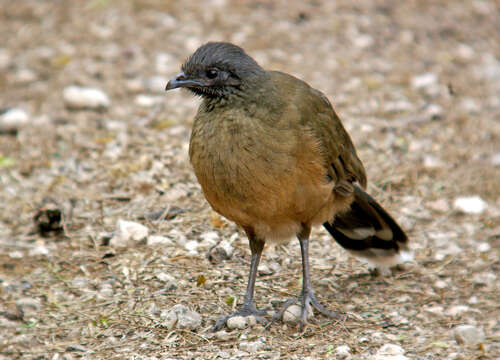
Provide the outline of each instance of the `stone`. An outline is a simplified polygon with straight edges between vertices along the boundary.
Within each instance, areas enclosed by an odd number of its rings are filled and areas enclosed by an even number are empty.
[[[161,313],[160,317],[164,319],[163,324],[165,326],[169,329],[172,329],[175,325],[175,328],[181,329],[196,330],[201,326],[202,318],[200,314],[196,312],[191,310],[187,307],[181,304],[177,304],[170,309],[166,312]]]
[[[71,109],[95,109],[93,110],[107,109],[110,105],[110,100],[107,94],[101,90],[96,88],[85,87],[75,86],[69,86],[63,89],[63,99],[67,107]]]
[[[151,235],[147,237],[146,245],[147,244],[148,246],[161,245],[172,245],[173,243],[171,239],[167,237],[159,235]]]
[[[342,345],[337,347],[336,346],[335,351],[336,359],[350,359],[351,355],[350,351],[350,347],[347,345]]]
[[[175,290],[177,287],[177,280],[173,276],[169,274],[164,272],[159,272],[161,273],[156,274],[156,278],[161,281],[165,283],[164,289],[165,288],[168,290]]]
[[[24,315],[25,316],[34,314],[40,311],[41,307],[41,304],[39,300],[34,298],[29,298],[25,297],[27,298],[22,298],[18,299],[15,303],[17,307]]]
[[[0,114],[0,133],[16,133],[24,126],[29,122],[29,117],[26,111],[22,109],[18,108],[11,108],[6,111]]]
[[[283,312],[283,322],[291,324],[294,324],[300,321],[301,317],[302,309],[300,305],[294,304],[290,306]],[[309,310],[307,318],[311,318],[313,315],[311,308]]]
[[[464,324],[466,325],[460,325],[454,328],[454,335],[456,340],[459,344],[470,345],[474,345],[482,343],[485,339],[485,335],[483,330],[474,326]]]
[[[145,108],[149,108],[161,103],[163,99],[157,96],[151,96],[143,94],[140,94],[135,97],[134,101],[136,105]]]
[[[239,347],[240,350],[245,351],[250,353],[254,353],[260,350],[265,343],[266,342],[262,339],[260,338],[256,341],[250,342],[244,341],[240,342]]]
[[[139,223],[119,219],[117,222],[116,228],[112,238],[110,240],[109,245],[115,247],[126,247],[130,241],[140,241],[144,239],[148,236],[149,230],[147,227]]]
[[[456,210],[463,213],[468,214],[480,214],[484,212],[488,206],[488,205],[481,197],[477,196],[466,196],[464,197],[459,197],[455,199],[453,205]]]
[[[469,306],[463,305],[453,305],[455,306],[451,306],[447,311],[446,309],[446,315],[452,316],[453,317],[461,315],[471,310]]]
[[[28,251],[28,255],[31,256],[45,256],[49,255],[49,250],[46,246],[42,245],[37,245]]]
[[[379,349],[373,358],[373,360],[409,360],[409,358],[405,356],[404,355],[404,350],[401,346],[394,344],[385,344]]]
[[[426,73],[414,76],[411,80],[411,86],[416,89],[419,89],[427,87],[434,85],[438,82],[438,78],[436,74],[434,73],[429,72],[427,73]]]
[[[247,328],[249,325],[249,321],[248,317],[240,316],[235,316],[230,318],[229,318],[226,323],[227,327],[232,330],[235,329],[239,329],[241,330]]]

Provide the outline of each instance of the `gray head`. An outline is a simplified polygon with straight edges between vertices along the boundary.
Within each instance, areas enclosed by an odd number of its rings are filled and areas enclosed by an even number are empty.
[[[180,69],[183,71],[170,80],[166,87],[167,91],[173,89],[183,87],[202,97],[209,98],[228,97],[266,72],[249,56],[245,53],[243,49],[231,43],[219,42],[209,42],[196,50],[185,62]]]

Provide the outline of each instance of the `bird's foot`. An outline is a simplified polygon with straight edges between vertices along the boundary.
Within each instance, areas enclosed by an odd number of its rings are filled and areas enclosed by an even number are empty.
[[[245,302],[237,312],[219,317],[212,329],[214,331],[218,331],[222,329],[226,324],[228,319],[238,316],[246,317],[251,316],[255,318],[258,323],[267,324],[268,322],[263,316],[267,314],[267,309],[260,310],[256,308],[255,303],[245,304]]]
[[[320,313],[330,318],[340,320],[345,320],[347,316],[329,310],[324,307],[317,299],[313,292],[307,292],[304,296],[304,294],[297,298],[287,300],[277,312],[273,315],[272,322],[276,321],[283,318],[283,314],[290,306],[295,304],[299,302],[301,303],[301,314],[299,322],[299,331],[303,331],[305,325],[307,321],[308,314],[310,311],[311,307],[315,309]]]

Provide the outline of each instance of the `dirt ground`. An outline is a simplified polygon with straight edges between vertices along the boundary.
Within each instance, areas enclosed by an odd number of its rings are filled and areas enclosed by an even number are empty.
[[[0,359],[304,359],[343,358],[338,346],[349,346],[349,359],[397,359],[380,354],[384,344],[399,345],[408,359],[500,359],[499,259],[500,241],[500,2],[483,0],[467,1],[427,0],[377,2],[366,0],[263,1],[59,0],[0,0],[0,108],[24,110],[28,122],[0,132]],[[341,323],[316,315],[317,321],[300,334],[295,326],[278,322],[265,329],[261,325],[215,334],[209,331],[215,317],[230,312],[241,302],[246,283],[250,253],[243,233],[209,209],[189,164],[187,150],[191,123],[199,100],[182,91],[163,93],[166,80],[178,72],[182,62],[193,50],[210,39],[237,42],[264,67],[292,73],[324,92],[331,99],[353,139],[369,176],[369,192],[391,212],[409,234],[416,259],[390,275],[374,276],[366,265],[350,257],[321,229],[313,231],[311,249],[313,282],[318,298],[330,308],[350,315]],[[296,239],[284,247],[266,248],[256,287],[257,306],[277,308],[285,299],[300,292],[300,251]],[[63,99],[63,89],[72,85],[98,88],[108,95],[111,104],[100,109],[70,109]],[[203,321],[189,329],[167,322],[166,312],[178,303],[201,315]],[[144,224],[149,233],[121,246],[116,242],[118,219]],[[474,325],[478,341],[457,342],[456,328],[461,325]],[[475,197],[476,208],[461,205],[464,198]],[[42,228],[46,220],[52,228]]]

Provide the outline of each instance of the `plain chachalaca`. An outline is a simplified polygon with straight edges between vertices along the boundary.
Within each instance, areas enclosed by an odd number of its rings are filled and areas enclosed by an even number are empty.
[[[303,288],[299,298],[287,301],[277,315],[282,315],[284,309],[297,301],[302,305],[301,324],[302,329],[311,306],[326,316],[339,317],[336,313],[327,310],[315,297],[311,283],[308,249],[311,226],[322,224],[339,244],[349,251],[378,265],[390,266],[404,260],[408,239],[404,232],[386,211],[364,191],[367,181],[364,168],[350,138],[326,96],[299,79],[281,72],[264,70],[238,46],[222,42],[210,42],[197,49],[182,66],[182,71],[167,83],[166,90],[185,88],[202,98],[192,129],[189,152],[191,163],[206,198],[214,210],[238,225],[246,232],[252,254],[249,278],[243,304],[236,313],[220,317],[214,329],[222,328],[229,317],[254,315],[259,321],[265,322],[265,312],[257,309],[254,300],[254,288],[259,261],[266,242],[285,242],[294,236],[298,237],[302,254]]]

